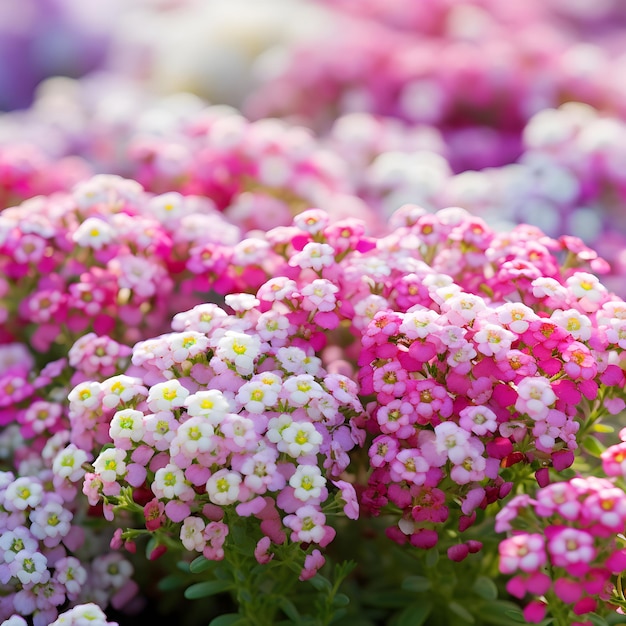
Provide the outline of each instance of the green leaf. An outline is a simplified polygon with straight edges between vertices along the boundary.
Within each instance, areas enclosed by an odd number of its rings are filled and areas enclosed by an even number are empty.
[[[515,626],[521,623],[527,624],[521,611],[518,606],[511,602],[503,600],[494,600],[496,601],[482,602],[478,603],[474,609],[474,613],[484,622],[496,626]]]
[[[524,617],[522,611],[518,608],[513,609],[509,609],[504,612],[505,615],[515,622],[525,624],[527,623]]]
[[[329,591],[332,589],[332,585],[328,579],[318,573],[313,577],[309,581],[312,586],[319,591]]]
[[[284,596],[280,601],[279,604],[280,607],[285,614],[292,622],[296,623],[300,621],[301,617],[299,612],[293,602]]]
[[[194,573],[201,573],[215,567],[215,561],[208,560],[205,556],[200,555],[192,561],[189,565],[189,570]]]
[[[231,588],[231,584],[229,582],[220,580],[214,580],[212,581],[207,581],[194,584],[187,588],[184,594],[186,599],[198,599],[213,595],[226,591]]]
[[[239,614],[229,613],[230,614],[225,614],[215,618],[209,623],[209,626],[234,626],[237,624],[243,626],[244,622]]]
[[[594,436],[588,435],[582,441],[582,446],[593,456],[599,458],[605,450],[605,446],[598,441]]]
[[[345,616],[348,612],[346,608],[341,607],[334,610],[334,613],[332,618],[328,624],[332,624],[338,621]]]
[[[471,624],[475,623],[475,619],[473,615],[462,605],[455,601],[451,601],[447,607],[460,618],[466,622]]]
[[[186,585],[187,581],[184,577],[177,574],[172,574],[160,579],[157,584],[158,589],[165,592],[177,589],[182,587]]]
[[[472,586],[472,588],[477,595],[486,600],[496,600],[498,596],[498,592],[497,587],[493,580],[485,576],[478,576]]]
[[[349,605],[350,603],[350,599],[347,595],[340,593],[339,593],[334,596],[332,604],[335,606],[340,607],[344,607]]]
[[[431,587],[431,583],[429,579],[423,576],[409,576],[402,581],[401,587],[403,590],[415,592],[423,592],[429,590]]]
[[[395,626],[420,626],[425,623],[432,610],[433,606],[431,602],[425,601],[426,602],[415,603],[408,606],[406,608],[401,614]]]
[[[602,617],[594,613],[592,613],[587,616],[592,623],[596,626],[608,626],[608,624],[606,620]]]

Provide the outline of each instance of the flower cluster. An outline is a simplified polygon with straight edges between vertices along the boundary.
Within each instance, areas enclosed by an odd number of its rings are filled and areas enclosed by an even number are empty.
[[[82,624],[88,623],[94,626],[118,626],[117,622],[113,622],[107,621],[106,615],[98,605],[93,603],[87,603],[74,606],[60,614],[55,621],[50,623],[49,626],[78,626]],[[20,615],[15,614],[1,623],[1,626],[28,626],[28,622]]]
[[[71,446],[90,451],[104,444],[93,461],[93,470],[85,475],[83,490],[92,506],[102,502],[108,520],[121,511],[140,512],[142,529],[126,529],[119,538],[131,542],[144,533],[156,536],[155,557],[176,538],[186,550],[200,552],[209,560],[223,560],[232,528],[248,517],[258,519],[256,558],[261,563],[271,560],[274,546],[288,541],[302,545],[313,559],[312,546],[326,547],[336,533],[327,521],[335,506],[329,492],[337,490],[349,517],[355,517],[358,513],[353,487],[339,478],[350,462],[348,452],[364,438],[355,418],[362,412],[355,383],[343,374],[327,372],[269,283],[266,290],[275,300],[243,294],[227,296],[227,303],[236,312],[230,315],[215,304],[205,304],[175,315],[172,332],[136,344],[132,352],[133,375],[120,375],[105,380],[80,382],[70,394]],[[304,562],[301,579],[313,576],[325,559]]]
[[[590,415],[604,406],[616,414],[625,407],[621,394],[625,375],[616,363],[623,348],[618,339],[626,304],[608,292],[595,275],[582,268],[568,269],[557,259],[558,250],[574,255],[577,243],[571,240],[553,241],[534,229],[517,229],[505,234],[496,234],[479,220],[450,210],[418,217],[411,226],[398,228],[407,246],[424,252],[415,274],[405,274],[394,286],[381,280],[380,293],[387,296],[363,332],[359,377],[361,393],[372,401],[367,405],[370,431],[375,436],[368,452],[372,471],[363,499],[372,513],[390,510],[399,518],[398,526],[387,531],[395,540],[429,548],[437,542],[442,524],[455,522],[464,531],[475,521],[476,510],[509,494],[512,484],[503,479],[501,471],[524,460],[542,477],[550,466],[560,471],[572,464],[581,433],[588,428],[580,414],[580,404],[590,405]],[[466,545],[462,553],[455,546],[453,556],[460,559],[476,546]]]
[[[117,552],[91,553],[84,544],[87,536],[96,546],[99,538],[84,526],[85,509],[83,500],[76,500],[76,490],[68,479],[75,480],[85,473],[80,464],[88,457],[76,448],[62,448],[67,440],[62,437],[52,437],[41,454],[40,466],[27,468],[21,465],[19,475],[6,471],[0,474],[0,531],[0,582],[3,598],[0,608],[0,620],[16,616],[10,624],[22,624],[24,617],[30,617],[34,626],[47,626],[55,620],[61,608],[92,600],[102,607],[109,605],[120,608],[127,604],[137,593],[137,584],[132,580],[133,568],[130,562]]]
[[[132,343],[144,337],[146,332],[164,328],[173,313],[171,296],[181,285],[192,248],[217,239],[225,245],[239,241],[239,229],[225,222],[209,202],[200,198],[149,194],[135,181],[110,175],[98,175],[78,184],[72,192],[33,198],[18,206],[5,209],[0,216],[0,265],[2,269],[0,312],[3,322],[3,338],[18,341],[28,335],[30,344],[40,355],[55,354],[56,346],[71,344],[85,333],[107,334],[115,339]],[[211,232],[202,232],[199,227],[208,221],[212,224]],[[81,350],[97,349],[83,344]]]
[[[515,574],[507,583],[507,590],[512,596],[522,599],[532,597],[524,609],[525,619],[532,624],[544,620],[548,608],[559,624],[572,624],[578,626],[589,626],[593,623],[588,614],[597,611],[602,605],[615,608],[621,603],[616,593],[615,576],[626,570],[626,553],[622,535],[626,522],[626,493],[611,481],[603,478],[577,476],[565,482],[556,482],[539,489],[534,496],[519,495],[510,500],[496,516],[495,531],[510,534],[499,544],[500,570],[505,575]]]

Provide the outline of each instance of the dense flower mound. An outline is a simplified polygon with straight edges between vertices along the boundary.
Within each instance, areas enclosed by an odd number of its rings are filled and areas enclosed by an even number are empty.
[[[72,343],[85,333],[108,334],[117,340],[136,341],[144,336],[147,329],[165,328],[173,313],[171,296],[181,284],[192,249],[211,241],[219,241],[225,245],[237,243],[241,237],[239,229],[225,221],[210,202],[201,198],[183,197],[178,194],[163,196],[148,195],[138,183],[115,176],[99,175],[77,185],[72,192],[33,198],[18,206],[5,209],[0,215],[0,264],[1,268],[3,339],[21,341],[28,335],[30,344],[40,355],[53,354],[61,344]],[[209,224],[211,230],[200,228],[201,224]]]
[[[573,462],[579,434],[588,430],[579,407],[588,405],[590,415],[604,407],[615,414],[623,409],[622,391],[625,376],[617,363],[623,344],[624,302],[607,291],[595,275],[588,272],[585,260],[594,256],[572,239],[552,240],[535,229],[519,227],[508,233],[493,233],[484,223],[457,210],[447,210],[431,215],[425,213],[390,236],[414,251],[415,269],[393,281],[393,272],[379,283],[379,308],[363,333],[359,377],[361,393],[368,399],[369,429],[375,437],[368,452],[372,471],[363,500],[373,514],[393,512],[399,524],[388,532],[395,540],[425,547],[435,545],[445,521],[466,530],[474,521],[475,510],[509,494],[512,485],[502,480],[501,471],[524,460],[537,472],[539,480],[544,480],[549,466],[561,471]],[[578,256],[583,267],[570,264]]]
[[[122,554],[106,551],[106,543],[100,546],[99,554],[92,549],[103,541],[85,525],[86,506],[83,498],[76,499],[77,490],[68,482],[68,477],[83,474],[79,465],[88,458],[79,451],[63,451],[64,456],[58,456],[66,441],[61,435],[50,439],[42,451],[38,461],[31,459],[31,467],[22,462],[19,475],[5,470],[0,475],[0,497],[2,537],[0,541],[0,586],[3,598],[0,607],[0,619],[7,619],[13,614],[30,618],[35,626],[49,626],[56,618],[60,607],[93,600],[100,606],[121,608],[136,596],[139,587],[132,578],[133,566]]]
[[[314,575],[324,561],[316,546],[325,547],[336,534],[325,518],[337,511],[336,492],[351,519],[359,514],[353,487],[339,478],[350,463],[349,453],[365,436],[355,420],[362,412],[355,382],[341,373],[328,373],[292,319],[294,315],[281,300],[260,299],[244,294],[226,296],[233,315],[214,304],[203,304],[174,316],[174,331],[134,345],[130,373],[77,385],[70,394],[70,449],[90,451],[105,443],[93,461],[93,469],[84,476],[83,490],[92,506],[102,502],[107,520],[124,511],[142,511],[138,527],[122,531],[120,541],[132,541],[144,534],[153,534],[157,553],[178,539],[186,550],[197,551],[210,560],[220,560],[242,536],[235,530],[246,517],[258,520],[251,531],[258,542],[254,553],[261,564],[271,560],[276,546],[289,541],[304,547],[301,580]],[[278,293],[267,284],[267,295]],[[77,474],[69,478],[75,482],[83,477]]]
[[[531,598],[524,610],[526,621],[536,624],[545,618],[548,602],[552,614],[577,626],[590,626],[593,622],[589,619],[583,621],[603,603],[614,609],[624,604],[623,596],[616,588],[616,575],[621,575],[626,567],[626,552],[622,535],[626,522],[626,493],[609,479],[577,476],[566,482],[557,482],[539,489],[534,496],[519,495],[510,500],[496,516],[495,530],[510,535],[499,544],[500,571],[506,575],[515,574],[507,583],[508,592],[519,599]]]

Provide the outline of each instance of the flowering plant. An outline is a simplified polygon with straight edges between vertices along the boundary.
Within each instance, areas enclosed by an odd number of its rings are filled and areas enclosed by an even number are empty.
[[[513,623],[522,612],[512,600],[532,592],[543,596],[524,609],[527,620],[562,619],[568,603],[580,614],[596,611],[594,619],[619,602],[619,583],[612,581],[623,560],[619,541],[596,543],[619,532],[622,491],[608,480],[571,478],[567,492],[558,483],[604,450],[596,435],[611,429],[604,421],[625,409],[621,362],[626,304],[605,288],[593,272],[605,272],[607,265],[580,241],[570,237],[552,239],[530,226],[499,234],[461,209],[451,208],[432,214],[409,204],[392,216],[389,234],[374,239],[357,220],[334,221],[318,208],[298,214],[290,228],[278,227],[250,238],[247,245],[266,251],[250,275],[249,292],[227,292],[222,303],[201,303],[173,316],[171,331],[135,342],[131,348],[87,334],[70,352],[78,355],[88,343],[116,356],[106,368],[93,357],[70,357],[67,413],[50,428],[41,409],[65,364],[52,367],[30,385],[44,396],[37,409],[20,409],[21,437],[39,443],[45,467],[28,468],[33,458],[15,446],[16,469],[5,472],[6,583],[19,585],[10,608],[42,625],[55,606],[92,600],[63,587],[68,559],[84,581],[88,576],[70,522],[101,517],[114,552],[94,560],[95,571],[117,572],[100,604],[132,611],[132,571],[160,558],[180,563],[178,574],[155,569],[156,584],[173,594],[182,586],[188,599],[232,597],[231,611],[208,601],[215,623],[267,623],[278,618],[324,624],[369,615],[423,624],[441,612],[469,623]],[[390,556],[378,565],[387,573],[383,584],[363,571],[359,584],[370,592],[360,602],[338,590],[355,588],[354,565],[368,562],[364,541],[345,540],[356,533]],[[516,529],[525,507],[543,522],[549,547],[537,546],[537,533],[515,534],[500,543],[502,576],[489,580],[498,533]],[[620,472],[620,447],[602,454],[610,477]],[[560,581],[563,566],[569,576],[591,575],[586,587]],[[476,579],[470,590],[455,583],[463,571]],[[585,498],[597,501],[598,519],[589,517],[592,508]],[[48,604],[35,600],[49,587]],[[597,558],[597,566],[575,566]],[[306,582],[316,599],[301,591]],[[558,503],[574,501],[572,512]],[[505,581],[519,566],[523,574]]]

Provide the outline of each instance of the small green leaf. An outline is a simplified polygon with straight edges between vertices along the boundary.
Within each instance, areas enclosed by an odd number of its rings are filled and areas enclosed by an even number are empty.
[[[225,614],[215,618],[209,623],[209,626],[234,626],[238,624],[243,626],[244,622],[239,614],[229,613],[230,614]]]
[[[493,600],[495,601],[481,602],[474,607],[474,612],[484,623],[496,626],[514,626],[521,623],[527,623],[520,609],[514,603],[504,600]]]
[[[343,607],[348,606],[350,602],[350,598],[346,595],[341,593],[339,593],[334,596],[332,604],[335,606],[339,607]]]
[[[425,623],[432,610],[433,606],[429,601],[424,601],[426,602],[415,603],[408,606],[406,608],[401,614],[395,626],[420,626]]]
[[[588,435],[582,441],[583,446],[591,455],[599,458],[605,450],[605,446],[598,441],[594,436]]]
[[[493,580],[485,576],[478,576],[472,586],[472,588],[477,595],[486,600],[496,600],[498,596],[498,592],[497,587]]]
[[[455,601],[451,601],[448,606],[450,610],[454,613],[460,618],[466,622],[471,624],[475,623],[475,619],[473,615],[463,606]]]
[[[198,599],[213,595],[226,591],[231,588],[231,584],[229,582],[220,580],[214,580],[212,581],[207,581],[194,584],[187,588],[184,594],[186,599]]]
[[[602,617],[594,613],[592,613],[588,615],[587,616],[594,626],[609,626],[607,621]]]
[[[296,623],[300,621],[301,617],[299,612],[293,602],[284,596],[280,601],[279,604],[280,607],[285,614],[292,622]]]
[[[177,574],[172,574],[160,579],[157,584],[158,589],[165,592],[177,589],[182,587],[187,584],[187,580],[183,577]]]
[[[319,591],[329,591],[332,589],[332,585],[328,579],[318,573],[313,578],[309,579],[310,584]]]
[[[429,590],[431,587],[431,583],[429,579],[423,576],[409,576],[402,581],[401,587],[403,590],[415,592],[423,592]]]
[[[210,561],[205,557],[201,555],[194,559],[189,565],[189,570],[193,573],[201,573],[215,567],[215,561]]]
[[[526,624],[527,623],[524,617],[522,611],[518,608],[513,609],[509,609],[503,612],[505,615],[512,620],[518,623]]]

